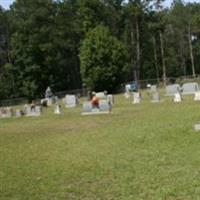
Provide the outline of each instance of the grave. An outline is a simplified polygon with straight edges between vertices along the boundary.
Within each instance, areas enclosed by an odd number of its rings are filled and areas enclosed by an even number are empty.
[[[106,112],[110,112],[111,110],[111,105],[109,101],[107,100],[100,100],[99,103],[99,111]]]
[[[37,106],[39,105],[35,106],[34,116],[35,115],[36,116],[40,116],[42,112],[42,110],[41,106]]]
[[[192,83],[187,83],[183,84],[182,89],[182,95],[193,95],[197,92],[199,92],[199,87],[198,83],[194,82],[190,82]]]
[[[131,92],[131,86],[132,85],[128,84],[126,85],[125,86],[125,98],[128,98],[126,99],[130,98],[131,94],[130,90]]]
[[[200,122],[196,124],[195,123],[194,128],[196,131],[200,131]]]
[[[176,93],[175,95],[174,93],[174,97],[173,101],[176,102],[181,102],[182,100],[181,94],[180,93]]]
[[[5,107],[7,108],[1,108],[0,113],[1,118],[11,118],[13,115],[13,109],[9,107]]]
[[[94,94],[96,95],[95,96],[99,98],[100,99],[107,99],[107,94],[106,96],[105,92],[98,92]]]
[[[65,107],[67,108],[71,108],[76,107],[77,103],[77,100],[75,95],[66,95],[65,98]]]
[[[194,101],[200,101],[200,92],[195,92]]]
[[[156,85],[152,85],[148,84],[147,87],[148,89],[149,87],[149,94],[151,98],[151,102],[153,103],[157,103],[160,102],[160,96],[158,91],[157,90],[157,86]]]
[[[86,112],[92,112],[92,104],[89,100],[88,102],[84,102],[83,104],[83,108],[84,112],[88,113]]]
[[[52,98],[50,97],[45,99],[47,100],[47,106],[51,106],[53,102]]]
[[[98,99],[99,97],[99,100],[106,100],[110,102],[112,106],[114,103],[114,99],[112,94],[107,94],[107,92],[97,92],[99,93],[95,93],[95,95]]]
[[[99,100],[99,107],[97,108],[93,108],[92,103],[90,101],[86,102],[83,103],[83,112],[80,114],[85,115],[92,115],[105,114],[109,114],[111,111],[111,105],[108,100]]]
[[[55,104],[54,113],[55,114],[61,114],[61,106],[59,104]]]
[[[153,94],[152,92],[152,98],[151,102],[153,103],[157,103],[160,102],[160,96],[158,92],[154,92]]]
[[[133,104],[140,104],[141,102],[141,96],[139,92],[134,92],[133,95]]]
[[[21,117],[22,115],[22,114],[21,110],[17,109],[16,112],[16,117]]]
[[[177,93],[181,93],[180,92],[181,89],[179,84],[174,84],[170,85],[167,85],[166,88],[166,96],[173,96]]]
[[[155,85],[151,85],[150,87],[150,91],[151,95],[152,93],[156,93],[157,91],[157,86]]]
[[[107,100],[109,101],[111,105],[114,105],[114,96],[110,94],[107,95]]]
[[[41,106],[36,106],[33,108],[30,107],[32,106],[26,105],[25,104],[24,108],[26,116],[30,117],[39,116],[41,115],[42,109],[41,111]]]

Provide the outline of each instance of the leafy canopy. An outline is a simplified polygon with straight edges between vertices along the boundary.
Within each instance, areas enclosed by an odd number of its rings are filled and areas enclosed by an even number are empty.
[[[98,91],[99,90],[105,90],[112,91],[116,89],[120,82],[120,79],[123,78],[123,73],[125,72],[127,57],[127,52],[125,47],[118,39],[111,35],[109,29],[102,25],[100,25],[88,32],[85,39],[82,44],[80,52],[81,72],[83,79],[84,83],[91,89]]]

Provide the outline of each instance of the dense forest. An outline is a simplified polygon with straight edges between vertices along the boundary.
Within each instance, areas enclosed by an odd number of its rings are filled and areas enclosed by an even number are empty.
[[[40,97],[44,92],[48,85],[55,91],[59,91],[75,89],[85,87],[92,89],[99,90],[106,89],[113,92],[121,83],[133,80],[148,79],[159,79],[164,80],[168,77],[176,77],[188,75],[196,76],[200,71],[200,3],[185,3],[180,0],[175,0],[170,8],[162,8],[163,0],[64,0],[60,1],[50,0],[16,0],[8,11],[0,7],[0,99],[19,97]]]

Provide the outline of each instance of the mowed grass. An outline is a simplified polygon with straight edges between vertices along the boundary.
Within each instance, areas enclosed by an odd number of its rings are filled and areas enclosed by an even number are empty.
[[[73,109],[64,109],[64,113],[59,116],[53,114],[53,108],[46,109],[42,116],[37,118],[26,117],[18,119],[0,119],[0,200],[143,200],[200,200],[200,132],[194,132],[193,125],[200,120],[200,104],[188,97],[181,103],[174,103],[167,99],[163,102],[156,104],[146,99],[141,105],[133,105],[130,100],[125,100],[123,95],[115,96],[116,102],[111,115],[93,116],[80,116],[81,107]]]

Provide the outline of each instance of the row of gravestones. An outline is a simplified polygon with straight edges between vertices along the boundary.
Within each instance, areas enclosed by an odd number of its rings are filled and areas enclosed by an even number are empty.
[[[11,108],[10,107],[2,108],[0,110],[0,117],[3,118],[9,118],[14,116],[16,117],[29,116],[36,117],[41,115],[42,111],[42,106],[38,105],[34,106],[29,105],[25,105],[24,108],[25,109],[19,110],[21,109],[16,109],[15,111]],[[102,93],[97,93],[97,95],[99,98],[100,99],[99,104],[99,109],[93,109],[91,102],[89,101],[83,103],[83,115],[86,114],[86,115],[90,113],[94,114],[110,112],[111,110],[111,108],[114,102],[113,96],[111,95],[106,95]],[[77,106],[78,102],[78,98],[74,95],[66,95],[64,99],[64,103],[66,108],[73,108]],[[54,104],[54,113],[57,114],[61,114],[61,107],[59,103],[58,98],[56,98],[56,100]],[[53,100],[51,99],[54,97],[48,97],[47,101],[49,101],[48,105],[52,105]],[[44,99],[41,102],[42,105]]]
[[[40,116],[42,111],[42,107],[40,106],[30,107],[32,106],[26,105],[25,104],[24,109],[21,110],[19,109],[14,110],[13,108],[9,107],[1,108],[0,111],[0,117],[3,118],[17,117],[28,116]]]
[[[190,82],[188,83],[184,83],[182,86],[182,87],[178,84],[174,84],[166,86],[166,96],[173,96],[174,98],[173,97],[174,102],[181,102],[182,100],[182,96],[187,95],[193,95],[194,97],[194,101],[200,101],[200,92],[198,83],[194,82]]]
[[[101,92],[95,93],[95,96],[98,97],[99,101],[99,106],[98,108],[94,108],[90,100],[91,100],[89,97],[89,101],[83,103],[83,111],[85,111],[81,114],[99,113],[106,112],[110,112],[111,110],[112,105],[114,102],[113,96],[111,95],[107,95],[107,92],[105,91],[103,92]],[[66,95],[64,101],[65,107],[69,108],[76,107],[76,106],[78,103],[78,98],[74,95]],[[51,105],[52,103],[53,94],[49,86],[47,88],[45,92],[45,97],[44,101],[47,101],[47,105]],[[57,100],[55,103],[55,109],[54,113],[56,114],[60,114],[60,106]]]
[[[173,96],[173,101],[176,102],[181,102],[182,100],[182,95],[194,95],[194,100],[196,101],[200,101],[200,95],[199,86],[197,83],[193,82],[191,83],[185,83],[181,88],[179,84],[174,84],[166,86],[166,95],[164,96]],[[147,85],[148,89],[149,89],[149,93],[152,99],[151,101],[154,102],[160,102],[160,96],[157,90],[157,89],[156,85]],[[136,92],[134,92],[133,95],[133,103],[136,104],[141,102],[141,97],[140,93]],[[126,98],[130,97],[131,92],[127,92],[127,87],[126,90],[125,96]]]

